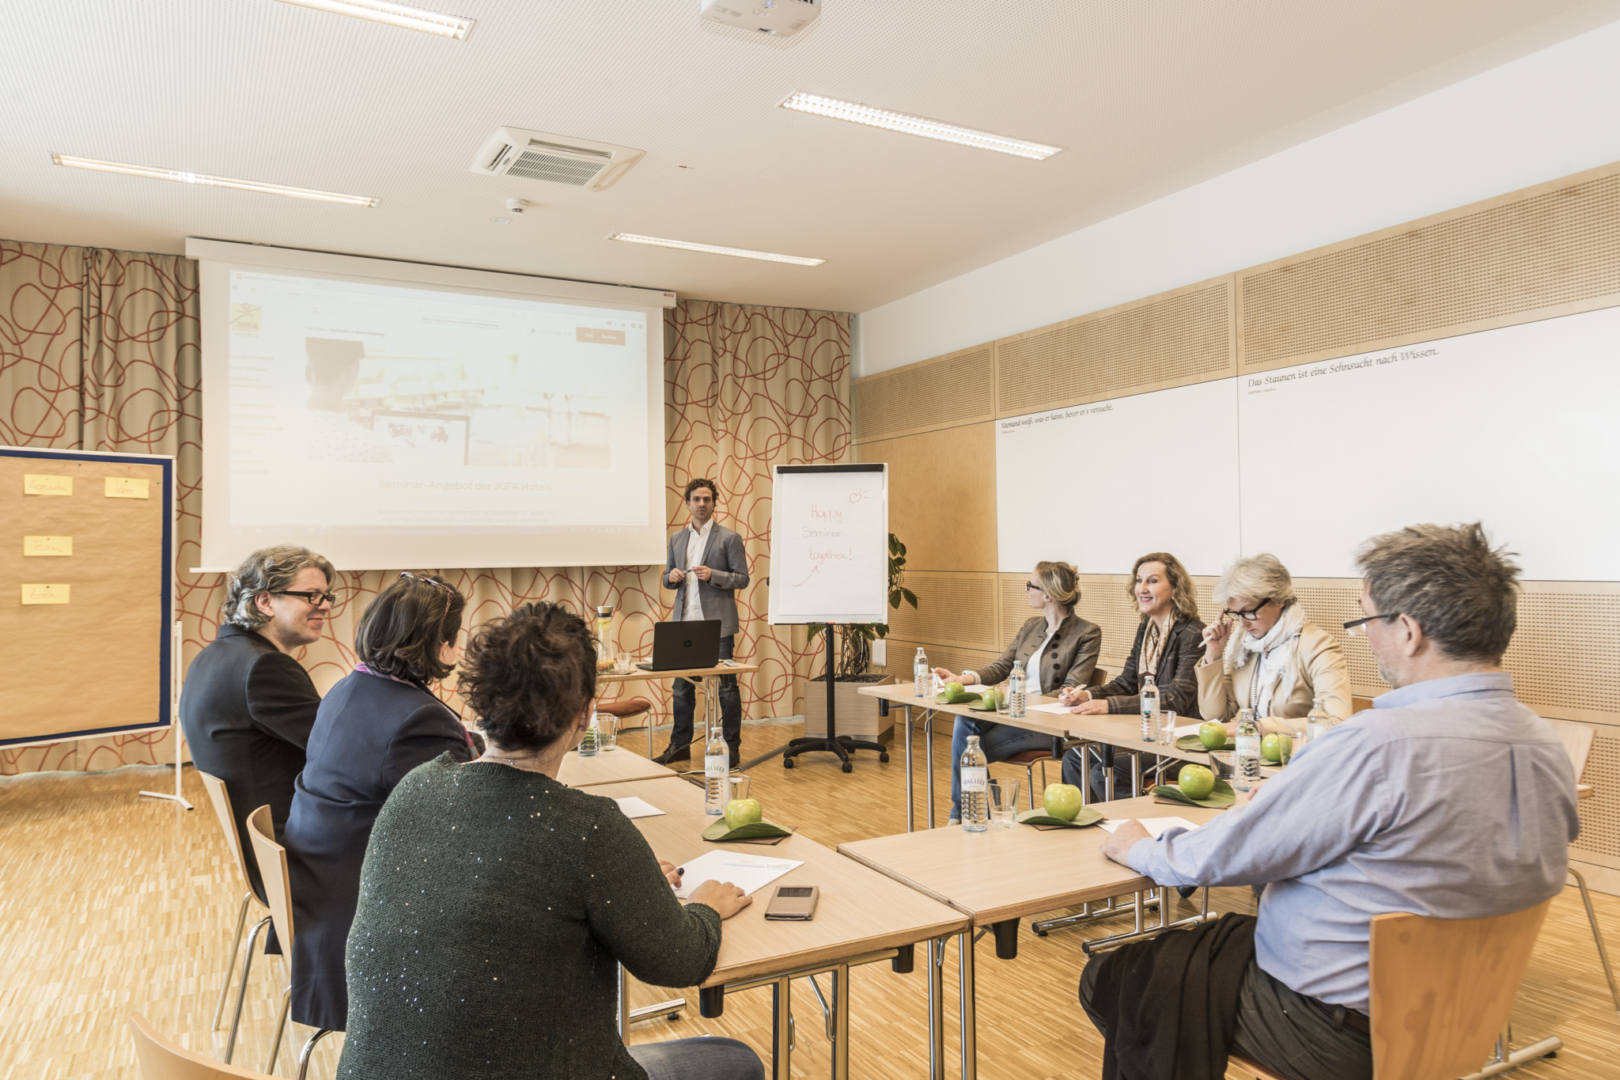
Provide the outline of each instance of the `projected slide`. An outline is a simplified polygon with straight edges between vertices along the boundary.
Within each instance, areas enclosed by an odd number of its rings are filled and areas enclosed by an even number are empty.
[[[280,537],[286,530],[393,534],[536,532],[662,525],[649,520],[647,314],[642,312],[237,269],[229,274],[230,523],[233,532]]]

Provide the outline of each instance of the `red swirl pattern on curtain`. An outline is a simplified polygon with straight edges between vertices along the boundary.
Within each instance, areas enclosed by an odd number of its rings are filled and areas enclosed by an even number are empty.
[[[201,464],[201,391],[196,263],[180,257],[0,241],[0,443],[19,446],[174,454],[180,498],[176,566],[176,604],[183,623],[185,663],[216,636],[222,575],[189,573],[200,560]],[[686,522],[681,493],[691,476],[708,476],[722,485],[721,521],[744,536],[753,581],[738,599],[743,622],[736,656],[762,665],[758,674],[742,677],[745,713],[752,717],[793,715],[802,709],[803,680],[815,664],[801,628],[765,624],[772,465],[843,461],[850,451],[849,322],[847,314],[684,301],[665,315],[666,470],[668,523],[672,530]],[[466,625],[473,627],[531,600],[558,600],[581,612],[607,601],[617,606],[613,632],[618,649],[646,652],[654,623],[667,612],[670,593],[659,586],[660,567],[456,569],[443,576],[470,598]],[[0,776],[44,770],[97,770],[169,760],[168,733],[160,732],[0,750]],[[353,668],[353,631],[366,606],[398,571],[341,572],[337,605],[323,640],[297,654],[323,692]],[[655,698],[661,720],[668,717],[668,687],[647,682],[630,691]],[[459,710],[452,686],[440,694]]]

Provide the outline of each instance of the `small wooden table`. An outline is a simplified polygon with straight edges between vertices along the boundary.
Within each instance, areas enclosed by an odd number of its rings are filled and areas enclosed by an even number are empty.
[[[565,755],[559,768],[558,781],[571,788],[582,788],[608,784],[679,777],[677,772],[625,749],[600,752],[592,757],[581,757],[576,750]]]
[[[833,1078],[843,1080],[848,1076],[849,968],[888,959],[900,973],[913,971],[913,946],[927,940],[932,954],[942,949],[944,939],[968,927],[965,915],[896,880],[861,865],[805,837],[793,835],[772,846],[738,844],[725,847],[741,854],[803,861],[777,882],[819,886],[820,897],[814,920],[806,922],[768,922],[763,918],[771,888],[756,893],[752,904],[725,922],[716,968],[700,989],[700,1009],[704,1016],[721,1016],[725,993],[772,985],[775,1005],[773,1077],[786,1080],[790,1074],[791,980],[827,972],[832,973]],[[594,787],[589,793],[611,797],[637,796],[666,813],[662,816],[638,818],[634,822],[659,858],[680,864],[718,846],[702,839],[701,830],[717,820],[704,812],[704,793],[691,785],[644,781]],[[943,1040],[940,968],[928,965],[930,1024],[936,1042]],[[943,1059],[936,1054],[934,1076],[943,1076]]]
[[[1024,916],[1135,892],[1136,931],[1108,940],[1116,945],[1210,918],[1207,912],[1165,925],[1166,900],[1161,889],[1159,927],[1144,927],[1145,891],[1155,886],[1151,880],[1103,856],[1099,850],[1108,834],[1098,827],[1047,830],[1023,825],[971,834],[956,826],[841,844],[838,852],[952,907],[970,918],[973,926],[959,936],[963,1078],[969,1080],[976,1072],[973,928],[987,928],[994,934],[998,958],[1016,958],[1018,922]],[[1096,805],[1110,820],[1178,816],[1202,825],[1225,811],[1160,803],[1149,796]],[[1110,909],[1110,916],[1131,909]]]
[[[718,681],[721,677],[757,672],[760,665],[726,661],[709,668],[662,670],[651,671],[633,667],[627,671],[599,672],[597,678],[598,685],[681,678],[688,679],[696,684],[698,700],[694,701],[694,734],[699,717],[703,718],[706,738],[709,701],[718,701]],[[652,725],[647,724],[648,758],[654,757]]]

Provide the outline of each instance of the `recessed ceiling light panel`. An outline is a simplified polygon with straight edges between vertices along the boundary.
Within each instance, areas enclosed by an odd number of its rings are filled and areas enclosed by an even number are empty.
[[[286,186],[175,170],[127,164],[53,153],[51,158],[55,164],[68,167],[193,184],[271,194],[364,207],[376,207],[379,203],[378,198]]]
[[[457,40],[465,40],[474,25],[474,19],[446,15],[406,5],[379,0],[279,0],[284,3],[367,20]]]
[[[613,234],[607,239],[618,241],[774,262],[805,266],[818,266],[824,263],[823,259],[796,256],[690,242],[621,232]]]
[[[1020,140],[862,104],[843,101],[801,91],[795,93],[780,103],[781,108],[843,120],[864,125],[1042,161],[1061,151],[1062,147]]]

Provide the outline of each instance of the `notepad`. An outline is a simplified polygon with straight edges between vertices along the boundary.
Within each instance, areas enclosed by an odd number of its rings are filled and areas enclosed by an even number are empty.
[[[613,799],[627,818],[634,819],[655,816],[661,816],[666,813],[639,797],[630,796]]]
[[[721,849],[712,851],[683,864],[682,884],[676,891],[677,898],[686,899],[702,884],[711,880],[730,882],[750,895],[803,864],[801,860],[777,859],[750,855],[732,850]]]
[[[1136,819],[1149,833],[1151,837],[1157,838],[1170,828],[1179,827],[1189,830],[1195,830],[1200,826],[1180,816],[1154,818]],[[1099,827],[1110,834],[1115,831],[1125,822],[1120,820],[1106,820],[1099,823]]]
[[[1070,713],[1074,706],[1070,705],[1064,705],[1054,702],[1030,706],[1028,712],[1042,712],[1062,715]]]

